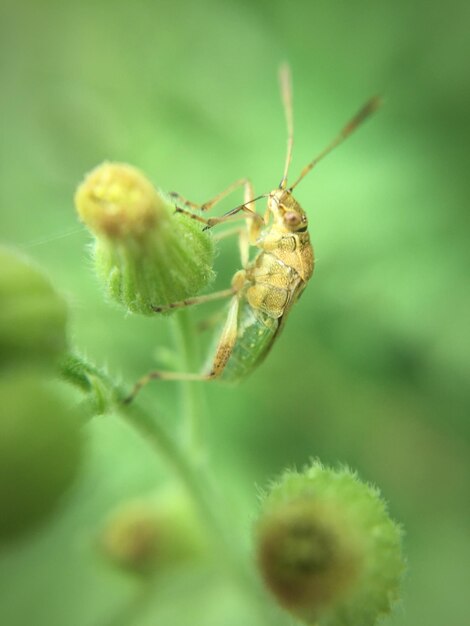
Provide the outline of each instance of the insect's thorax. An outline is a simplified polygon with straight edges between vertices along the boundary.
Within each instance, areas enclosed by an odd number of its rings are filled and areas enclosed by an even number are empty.
[[[313,251],[308,232],[298,233],[282,233],[273,227],[261,236],[257,243],[261,250],[246,269],[246,278],[248,282],[246,293],[247,300],[252,307],[274,318],[282,317],[293,304],[303,290],[307,282],[313,273],[314,263]]]
[[[314,267],[314,261],[313,250],[308,231],[304,232],[291,233],[279,232],[277,229],[273,228],[260,238],[258,244],[262,251],[260,254],[270,255],[280,262],[286,268],[290,268],[306,283],[312,275]]]

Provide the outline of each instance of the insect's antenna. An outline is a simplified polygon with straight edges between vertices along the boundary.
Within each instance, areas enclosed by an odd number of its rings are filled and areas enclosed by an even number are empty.
[[[258,219],[262,223],[264,218],[254,210],[250,209],[247,205],[255,202],[260,199],[268,197],[269,194],[262,194],[243,203],[244,204],[239,205],[225,213],[219,218],[215,218],[211,225],[210,219],[208,223],[203,229],[203,231],[209,230],[214,224],[220,223],[233,216],[243,211],[250,214],[253,219]]]
[[[287,131],[287,149],[286,158],[283,176],[279,185],[280,190],[286,188],[288,172],[292,156],[293,142],[293,117],[292,94],[292,87],[291,74],[289,66],[287,63],[283,63],[280,68],[279,75],[280,85],[283,104],[286,119]]]
[[[223,217],[229,217],[238,213],[243,210],[248,208],[247,205],[255,202],[259,200],[260,199],[268,197],[269,194],[262,194],[243,203],[243,204],[239,205],[234,208],[223,214]]]
[[[340,144],[351,134],[373,113],[379,108],[382,103],[381,97],[375,96],[368,101],[360,110],[348,123],[328,146],[304,168],[298,178],[290,188],[290,191],[312,170],[315,165]]]

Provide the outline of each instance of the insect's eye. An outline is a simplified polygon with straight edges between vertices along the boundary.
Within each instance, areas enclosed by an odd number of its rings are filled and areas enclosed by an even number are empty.
[[[286,225],[291,228],[295,228],[300,224],[301,220],[301,218],[299,214],[295,212],[291,211],[287,211],[284,215],[284,220]]]

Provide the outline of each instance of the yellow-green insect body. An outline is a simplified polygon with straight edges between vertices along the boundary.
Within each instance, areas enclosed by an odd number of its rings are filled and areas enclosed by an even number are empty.
[[[288,190],[276,189],[268,197],[268,215],[272,221],[271,227],[262,231],[254,244],[261,250],[247,266],[244,272],[244,284],[238,295],[239,301],[237,339],[220,378],[228,381],[242,379],[263,361],[280,332],[290,310],[299,297],[313,273],[314,265],[314,255],[308,231],[307,216]]]

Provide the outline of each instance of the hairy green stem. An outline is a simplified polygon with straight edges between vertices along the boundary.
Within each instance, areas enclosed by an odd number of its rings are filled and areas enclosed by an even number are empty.
[[[186,456],[164,430],[146,413],[136,405],[122,406],[120,413],[122,417],[142,435],[158,454],[165,458],[185,487],[190,498],[205,524],[212,542],[217,561],[240,588],[244,589],[253,602],[262,621],[272,626],[285,624],[285,619],[266,602],[256,579],[248,567],[232,533],[228,529],[219,495],[214,493],[211,477],[206,473],[206,468],[193,466]],[[141,605],[153,597],[145,591],[126,609],[126,615],[136,615],[146,608]],[[120,626],[122,622],[120,617],[117,622],[112,621],[108,626]]]
[[[94,414],[112,411],[117,409],[117,413],[145,438],[149,445],[171,466],[178,477],[185,486],[202,518],[213,528],[214,518],[205,493],[201,486],[201,482],[188,456],[153,416],[149,414],[134,402],[130,404],[124,402],[127,396],[126,391],[114,382],[108,374],[87,361],[79,355],[69,354],[62,361],[60,365],[60,375],[67,381],[87,394],[87,398],[84,402],[89,404],[94,410]],[[95,399],[98,393],[99,399]]]
[[[157,422],[137,405],[134,404],[120,407],[120,415],[135,429],[143,436],[159,456],[163,456],[167,463],[171,466],[191,497],[202,519],[212,528],[218,525],[215,519],[205,491],[202,487],[198,474],[192,465],[174,441]]]
[[[206,383],[182,381],[183,403],[188,449],[194,473],[194,481],[200,492],[191,491],[190,495],[197,498],[201,497],[207,506],[208,520],[216,553],[229,574],[253,601],[261,618],[267,620],[272,626],[279,622],[279,618],[266,603],[257,585],[257,581],[248,567],[236,541],[236,534],[230,531],[224,511],[223,497],[215,484],[207,463],[208,459],[206,440],[206,426],[208,411],[206,395]],[[184,310],[174,316],[175,343],[180,355],[184,371],[191,372],[200,370],[198,342],[188,311]]]
[[[184,437],[191,459],[196,466],[203,466],[207,461],[207,454],[205,425],[207,412],[207,405],[203,386],[200,382],[181,381],[182,395],[182,413],[184,417],[184,426],[185,430]],[[173,317],[175,342],[178,353],[181,357],[181,366],[184,372],[196,372],[200,369],[198,343],[191,324],[188,311],[184,310],[179,312]]]

